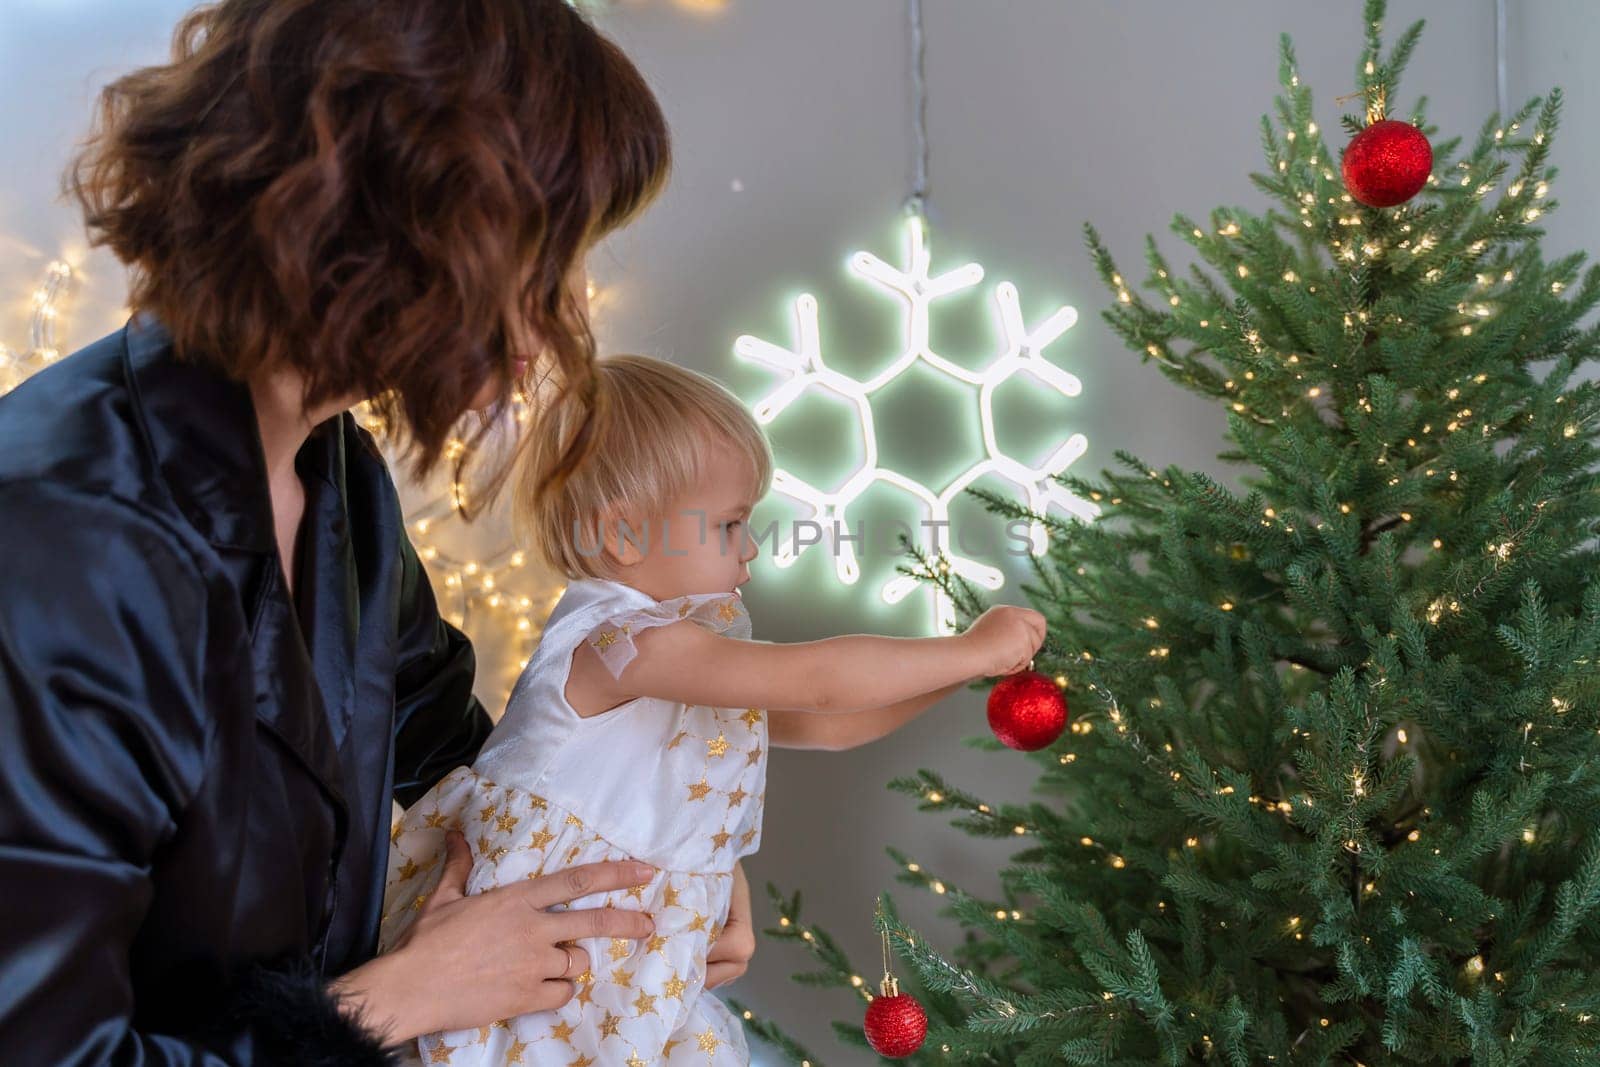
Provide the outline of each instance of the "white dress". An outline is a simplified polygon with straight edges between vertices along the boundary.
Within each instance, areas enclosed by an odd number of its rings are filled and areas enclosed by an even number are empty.
[[[460,828],[474,854],[467,894],[593,861],[637,858],[660,869],[644,888],[591,895],[571,903],[575,908],[615,905],[653,914],[657,933],[647,940],[582,939],[593,965],[578,981],[576,998],[559,1010],[521,1015],[480,1028],[424,1034],[416,1044],[422,1062],[467,1067],[507,1064],[560,1067],[748,1065],[749,1056],[740,1021],[704,987],[708,951],[727,921],[734,864],[759,848],[767,755],[767,726],[762,709],[697,707],[644,696],[586,720],[577,715],[563,695],[574,651],[586,639],[615,675],[636,655],[632,638],[646,628],[687,619],[735,638],[749,639],[750,619],[736,594],[697,594],[660,601],[619,582],[583,578],[570,583],[547,623],[537,650],[513,691],[505,713],[472,766],[455,769],[406,811],[393,831],[379,950],[390,950],[439,881],[446,830]]]

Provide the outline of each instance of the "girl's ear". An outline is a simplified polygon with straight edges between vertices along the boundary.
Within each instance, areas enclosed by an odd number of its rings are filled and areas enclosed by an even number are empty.
[[[601,537],[603,558],[614,568],[628,568],[644,560],[641,544],[647,544],[644,526],[631,516],[625,515],[614,509],[607,509],[602,518]]]

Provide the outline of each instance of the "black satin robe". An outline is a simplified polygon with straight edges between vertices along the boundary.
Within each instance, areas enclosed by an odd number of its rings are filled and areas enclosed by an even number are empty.
[[[0,1061],[9,1064],[222,1064],[387,1062],[373,1038],[338,1012],[323,983],[374,955],[394,798],[407,805],[479,749],[492,723],[471,692],[475,660],[468,640],[440,618],[427,578],[407,537],[394,485],[369,436],[348,413],[319,425],[295,459],[307,495],[293,600],[284,588],[258,431],[248,388],[199,363],[178,361],[160,324],[146,316],[40,372],[0,401]]]

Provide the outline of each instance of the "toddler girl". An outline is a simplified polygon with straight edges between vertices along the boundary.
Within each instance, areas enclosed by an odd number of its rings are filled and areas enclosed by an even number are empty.
[[[586,939],[566,949],[573,996],[560,1009],[518,1016],[476,1029],[430,1033],[417,1040],[423,1062],[454,1065],[747,1065],[743,1028],[705,986],[708,955],[727,919],[737,861],[759,847],[769,747],[844,749],[885,736],[967,681],[1023,669],[1044,640],[1044,619],[1028,608],[992,608],[959,637],[901,638],[858,635],[784,645],[754,641],[740,594],[756,549],[746,530],[751,510],[771,485],[772,463],[767,441],[739,400],[711,380],[663,361],[619,355],[599,361],[592,452],[563,483],[549,487],[547,476],[582,428],[576,406],[557,402],[542,414],[519,475],[516,509],[538,552],[570,581],[496,728],[471,767],[457,768],[406,812],[393,839],[379,951],[399,940],[439,878],[446,831],[461,829],[474,854],[468,895],[579,864],[611,859],[639,859],[659,869],[648,886],[574,900],[571,907],[634,907],[653,916],[655,934],[639,941]]]

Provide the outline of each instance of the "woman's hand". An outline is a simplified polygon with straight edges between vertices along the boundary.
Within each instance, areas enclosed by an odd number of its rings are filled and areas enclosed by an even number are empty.
[[[567,943],[584,937],[642,939],[655,932],[652,918],[635,910],[602,908],[553,912],[545,909],[589,895],[644,884],[657,874],[654,868],[638,862],[592,863],[466,897],[465,886],[473,861],[464,837],[452,830],[446,838],[446,857],[439,884],[427,898],[416,920],[391,951],[338,978],[329,988],[358,1019],[385,1043],[401,1042],[434,1031],[478,1027],[523,1013],[560,1008],[576,994],[573,980],[590,968],[586,950]]]
[[[720,935],[708,954],[706,988],[713,989],[736,980],[745,974],[756,949],[756,939],[753,924],[750,889],[741,862],[734,867],[729,915]]]
[[[1047,623],[1043,615],[1036,610],[1015,606],[1002,605],[989,608],[959,637],[979,649],[982,678],[1013,674],[1026,668],[1045,639]]]

